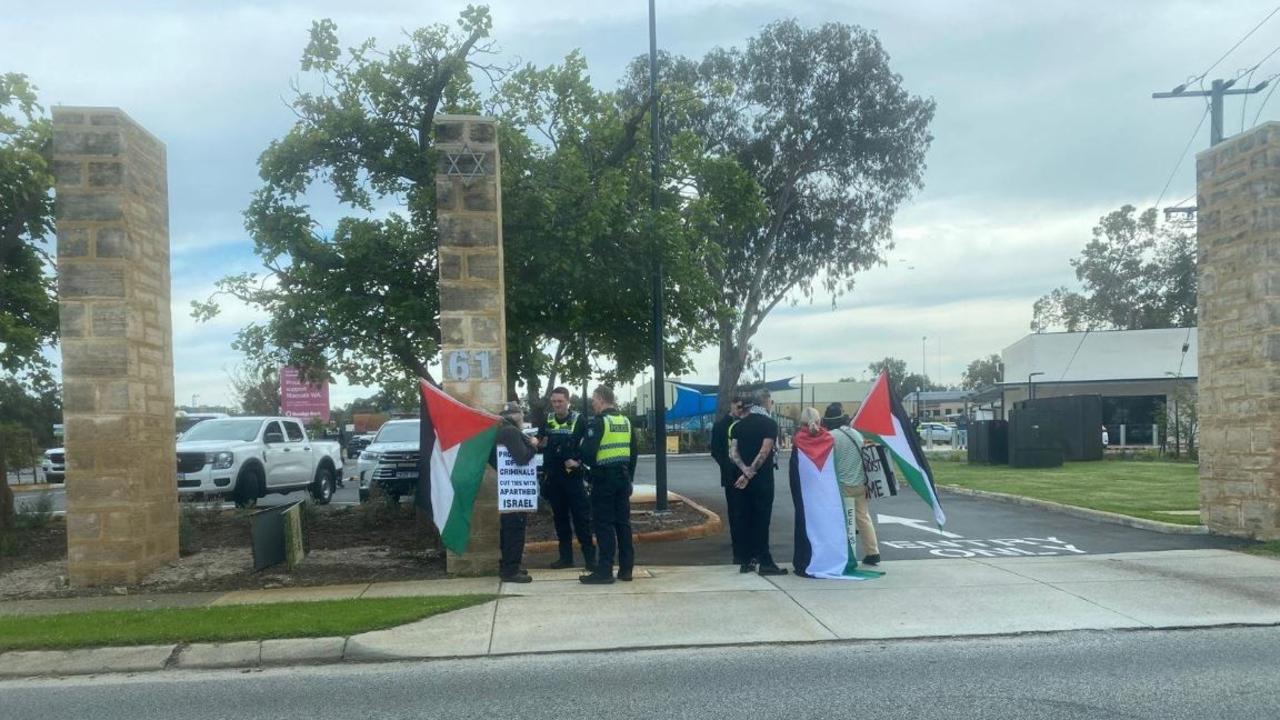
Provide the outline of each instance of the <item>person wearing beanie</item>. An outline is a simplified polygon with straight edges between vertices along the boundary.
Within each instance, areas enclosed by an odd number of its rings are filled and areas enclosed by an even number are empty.
[[[504,582],[521,583],[531,582],[532,578],[521,566],[526,538],[527,514],[522,512],[505,512],[500,515],[500,550],[499,575]],[[490,453],[489,464],[497,469],[497,445],[502,445],[517,464],[526,465],[536,456],[536,444],[523,433],[523,409],[518,402],[507,402],[501,413],[502,422],[497,431],[495,449]]]
[[[870,515],[869,504],[865,489],[866,475],[862,460],[862,449],[864,441],[861,435],[851,428],[849,417],[844,411],[841,403],[834,402],[827,406],[822,419],[822,425],[830,431],[834,439],[835,466],[837,478],[841,485],[849,487],[860,486],[854,495],[857,535],[863,546],[862,564],[873,567],[879,565],[880,557],[875,528]]]

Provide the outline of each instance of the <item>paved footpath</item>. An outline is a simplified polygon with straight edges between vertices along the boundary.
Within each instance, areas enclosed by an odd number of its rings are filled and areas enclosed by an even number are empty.
[[[589,587],[577,583],[575,571],[534,571],[535,583],[512,586],[485,579],[427,581],[307,590],[312,599],[339,596],[367,597],[490,592],[500,595],[494,601],[394,628],[347,637],[66,651],[9,652],[0,655],[0,676],[33,676],[304,664],[316,662],[367,661],[622,649],[997,635],[1090,629],[1101,630],[1280,624],[1280,561],[1218,549],[1113,554],[914,560],[885,563],[886,576],[864,582],[806,580],[791,575],[771,578],[739,573],[734,566],[639,567],[635,582]],[[228,594],[211,603],[298,600],[301,588]]]

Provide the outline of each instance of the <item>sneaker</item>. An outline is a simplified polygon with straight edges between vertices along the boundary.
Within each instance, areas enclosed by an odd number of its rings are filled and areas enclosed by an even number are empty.
[[[756,570],[756,566],[754,562],[745,562],[740,565],[740,573],[745,574],[753,572]]]
[[[768,565],[761,565],[758,571],[759,574],[763,576],[777,576],[786,575],[788,571],[784,568],[779,567],[775,564],[770,564]]]
[[[878,554],[874,555],[868,555],[863,558],[862,564],[866,565],[870,567],[874,567],[879,565],[882,557]]]
[[[629,582],[633,580],[633,572],[631,569],[623,570],[620,569],[617,574],[616,579],[619,581]]]
[[[502,582],[523,584],[532,582],[532,578],[527,574],[520,574],[519,573],[501,577]]]
[[[567,559],[561,558],[549,564],[549,569],[565,569],[575,567],[572,558]]]
[[[579,581],[584,584],[593,585],[598,585],[613,584],[615,580],[612,575],[594,573],[579,576]]]

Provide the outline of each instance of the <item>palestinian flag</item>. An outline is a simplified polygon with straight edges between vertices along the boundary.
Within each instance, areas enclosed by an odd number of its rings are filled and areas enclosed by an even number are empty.
[[[834,437],[826,430],[814,435],[804,428],[795,433],[790,465],[792,498],[795,505],[795,532],[793,565],[797,572],[816,578],[863,580],[882,576],[883,572],[859,570],[857,565],[855,507],[853,493],[865,493],[865,486],[859,485],[845,489],[838,483],[835,468]]]
[[[495,446],[497,429],[500,420],[497,416],[466,406],[426,380],[419,380],[422,399],[422,449],[429,449],[429,462],[423,462],[418,497],[420,505],[429,497],[432,517],[445,547],[460,555],[466,551],[469,539],[473,506],[481,484],[489,457]],[[422,492],[425,483],[430,493]]]
[[[883,445],[903,476],[919,496],[932,508],[936,523],[940,527],[945,524],[945,515],[936,492],[932,470],[912,428],[910,419],[899,400],[892,391],[887,373],[882,372],[875,382],[852,422],[852,427],[874,442]]]

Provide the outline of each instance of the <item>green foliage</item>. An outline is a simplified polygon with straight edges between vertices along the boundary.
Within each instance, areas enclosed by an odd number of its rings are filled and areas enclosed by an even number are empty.
[[[1156,208],[1150,208],[1140,214],[1129,204],[1103,217],[1093,229],[1093,238],[1071,263],[1082,286],[1081,292],[1061,287],[1035,301],[1032,328],[1036,333],[1061,326],[1071,332],[1088,329],[1139,329],[1192,326],[1196,321],[1196,253],[1193,229],[1177,223],[1161,223]]]
[[[58,328],[58,312],[49,254],[45,247],[54,232],[52,189],[54,180],[51,168],[51,126],[37,100],[36,89],[23,74],[0,74],[0,371],[18,375],[28,375],[40,385],[51,385],[50,366],[40,351],[55,341]]]
[[[490,30],[487,9],[468,7],[459,18],[460,33],[440,23],[408,33],[407,42],[383,51],[371,39],[345,51],[339,50],[336,25],[327,19],[314,23],[301,66],[318,90],[296,88],[290,104],[298,119],[288,134],[270,144],[258,161],[263,184],[245,213],[246,225],[267,273],[230,276],[218,282],[218,294],[230,295],[260,310],[265,320],[242,329],[234,345],[257,367],[297,365],[308,379],[325,379],[339,373],[355,384],[386,384],[414,376],[430,377],[425,364],[437,353],[439,338],[436,258],[433,123],[437,111],[475,112],[479,105],[467,71],[477,55],[488,51],[481,43]],[[347,214],[329,229],[321,228],[306,202],[325,186]],[[215,298],[193,304],[193,315],[204,320],[220,311]]]
[[[280,411],[280,384],[278,371],[273,367],[253,368],[247,365],[241,365],[231,374],[230,381],[235,400],[241,414],[250,416],[261,415],[277,415]]]
[[[592,88],[583,56],[574,51],[559,65],[520,68],[504,81],[496,103],[502,120],[504,230],[509,364],[538,397],[539,375],[548,377],[547,391],[561,378],[577,380],[589,373],[607,383],[632,378],[651,361],[652,336],[650,279],[655,256],[661,256],[669,286],[681,290],[667,295],[667,365],[674,374],[689,369],[687,356],[713,338],[702,319],[713,290],[705,270],[705,242],[680,222],[679,196],[664,187],[656,223],[658,246],[649,231],[650,184],[644,150],[648,145],[638,131],[649,110],[645,100],[628,102],[616,93],[604,93]],[[614,367],[606,372],[589,366],[598,355],[612,359]]]
[[[969,364],[962,376],[961,389],[972,390],[991,386],[1000,382],[1002,378],[1003,368],[1001,356],[997,354],[992,354],[985,358],[978,358]]]
[[[200,642],[223,642],[264,639],[345,636],[396,626],[434,615],[476,605],[493,599],[487,595],[452,595],[430,597],[382,598],[207,607],[109,611],[0,617],[0,650],[53,649]]]
[[[857,273],[875,264],[892,244],[892,221],[900,204],[921,186],[934,102],[908,94],[889,66],[888,57],[876,35],[862,28],[835,22],[807,29],[792,20],[770,23],[742,49],[714,49],[700,61],[664,55],[660,68],[665,148],[674,187],[687,188],[686,220],[716,244],[716,262],[706,264],[718,294],[708,315],[720,345],[720,403],[726,405],[750,354],[750,343],[765,317],[784,299],[797,294],[812,299],[818,288],[834,297],[851,289]],[[647,60],[642,58],[631,65],[622,93],[634,100],[647,95]]]
[[[892,390],[901,401],[906,395],[920,389],[924,391],[944,390],[946,388],[929,380],[927,376],[907,372],[907,361],[897,358],[887,357],[882,360],[873,362],[868,365],[868,369],[873,378],[878,376],[883,372],[888,372],[890,386]]]

